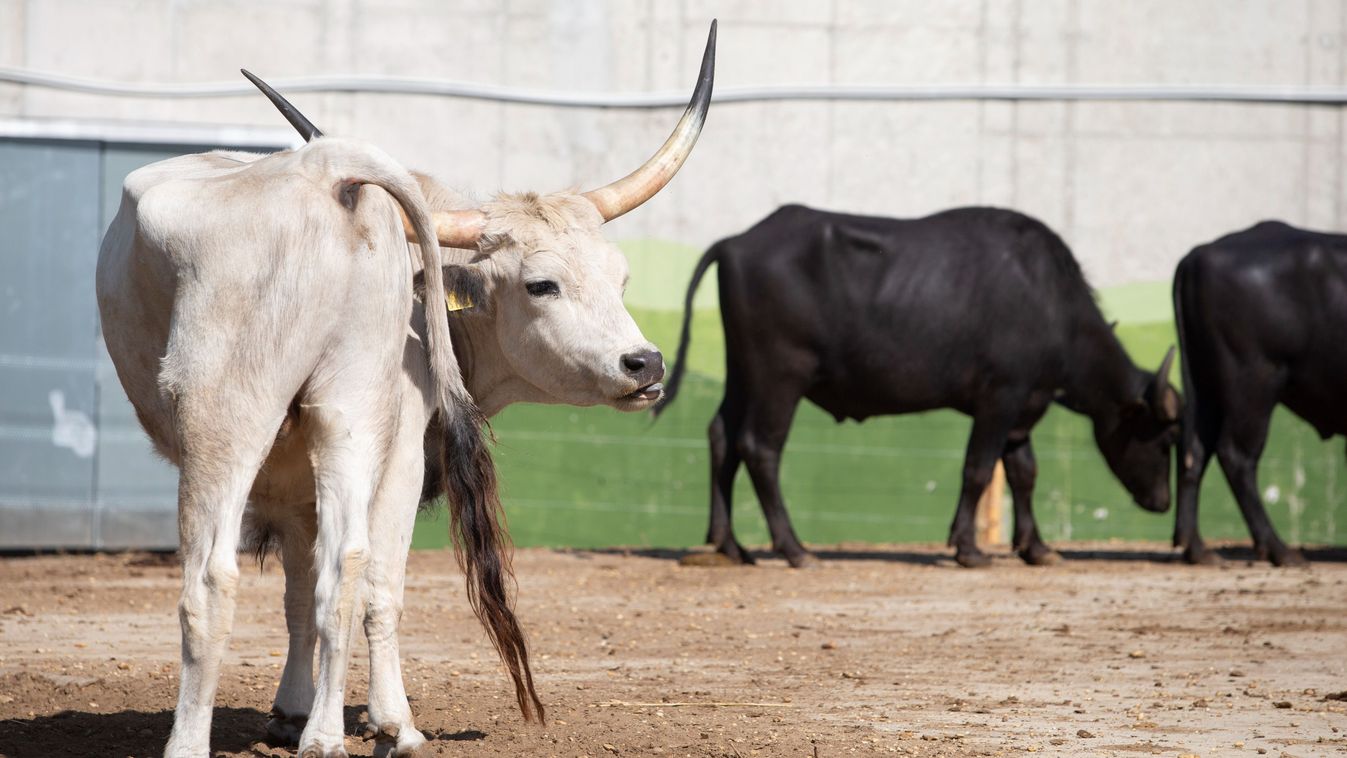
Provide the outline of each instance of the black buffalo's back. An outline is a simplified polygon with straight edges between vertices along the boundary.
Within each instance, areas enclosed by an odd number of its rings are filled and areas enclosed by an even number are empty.
[[[800,206],[785,206],[744,233],[720,243],[720,299],[726,334],[728,369],[765,381],[803,381],[807,398],[840,419],[950,407],[972,414],[989,387],[1025,387],[1048,394],[1061,385],[1073,338],[1083,322],[1098,326],[1103,320],[1078,265],[1063,241],[1042,223],[1018,212],[992,208],[959,208],[919,219],[903,220],[831,213]]]

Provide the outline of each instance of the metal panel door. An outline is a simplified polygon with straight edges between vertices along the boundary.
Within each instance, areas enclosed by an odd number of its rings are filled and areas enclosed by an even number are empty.
[[[94,271],[101,230],[99,223],[100,165],[99,144],[91,142],[17,140],[0,142],[0,317],[0,549],[42,546],[92,546],[94,539],[92,507],[96,460],[94,356],[97,336]]]
[[[96,356],[97,426],[99,430],[96,455],[98,463],[94,484],[94,548],[163,548],[177,546],[177,470],[155,454],[121,386],[99,331]],[[198,152],[201,148],[105,144],[101,157],[102,171],[99,230],[104,232],[115,216],[121,200],[121,189],[125,176],[135,169],[153,162],[189,152]]]
[[[120,205],[122,181],[135,168],[169,157],[212,148],[198,145],[144,145],[62,140],[0,139],[0,354],[0,549],[83,548],[171,548],[177,545],[176,503],[177,471],[154,453],[123,391],[100,334],[95,293],[95,268],[101,237]]]

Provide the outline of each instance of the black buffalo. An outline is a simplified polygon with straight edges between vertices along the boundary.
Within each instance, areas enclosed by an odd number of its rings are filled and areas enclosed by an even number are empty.
[[[1190,562],[1203,563],[1218,560],[1199,536],[1197,514],[1200,481],[1213,453],[1218,458],[1251,533],[1257,555],[1279,565],[1303,564],[1302,553],[1285,545],[1270,522],[1259,495],[1256,469],[1264,447],[1273,410],[1279,402],[1312,425],[1324,439],[1347,432],[1347,236],[1306,231],[1278,222],[1264,222],[1194,249],[1177,264],[1173,293],[1188,404],[1184,412],[1175,542]]]
[[[1016,552],[1031,565],[1057,562],[1058,556],[1041,540],[1030,508],[1036,470],[1029,433],[1053,401],[1092,418],[1096,442],[1115,475],[1144,509],[1161,513],[1169,507],[1170,451],[1176,437],[1180,398],[1168,381],[1133,365],[1096,305],[1076,260],[1062,240],[1041,222],[1014,211],[987,208],[956,209],[915,220],[855,216],[786,205],[741,235],[716,242],[699,261],[688,289],[682,335],[663,407],[674,399],[684,373],[693,295],[709,265],[716,262],[726,347],[725,395],[709,429],[711,456],[711,514],[707,541],[733,562],[753,562],[733,535],[730,516],[732,485],[741,461],[747,466],[772,536],[773,547],[795,567],[813,560],[793,532],[778,483],[780,457],[797,403],[804,396],[840,421],[950,407],[973,417],[958,505],[949,540],[963,566],[984,566],[989,560],[975,544],[974,509],[1001,458],[1014,499]],[[1167,378],[1172,348],[1157,374]]]

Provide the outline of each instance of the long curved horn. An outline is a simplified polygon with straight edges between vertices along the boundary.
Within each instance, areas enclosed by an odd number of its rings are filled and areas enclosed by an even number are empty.
[[[263,93],[307,142],[317,137],[322,137],[323,133],[315,126],[287,100],[261,79],[245,69],[240,69],[241,73]]]
[[[657,153],[638,169],[627,176],[601,188],[585,192],[584,196],[596,206],[605,221],[609,221],[637,207],[652,197],[666,185],[686,160],[702,129],[710,103],[713,86],[717,22],[713,19],[703,57],[698,81],[688,107],[671,135]]]

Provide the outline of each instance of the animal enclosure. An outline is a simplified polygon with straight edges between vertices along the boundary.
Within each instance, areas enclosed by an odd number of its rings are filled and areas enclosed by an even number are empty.
[[[402,640],[408,688],[418,726],[431,737],[429,755],[480,756],[889,756],[1267,755],[1306,758],[1346,754],[1347,553],[1312,552],[1310,570],[1278,570],[1236,562],[1226,570],[1199,569],[1168,561],[1166,545],[1062,544],[1068,564],[1049,570],[1030,568],[1005,553],[987,572],[957,568],[942,549],[866,546],[820,549],[825,566],[801,572],[767,556],[758,568],[727,571],[679,567],[676,552],[583,552],[522,550],[517,557],[520,617],[529,631],[540,692],[551,716],[547,726],[523,724],[514,708],[509,684],[461,594],[461,580],[447,551],[412,553]],[[176,679],[176,565],[157,556],[33,557],[0,562],[5,607],[0,612],[0,755],[78,757],[157,755],[169,730]],[[245,567],[234,639],[221,679],[212,747],[230,758],[293,755],[260,742],[285,645],[280,571],[274,565],[262,572]],[[360,740],[368,662],[358,645],[349,683],[346,747],[353,756],[369,756],[373,743]]]

